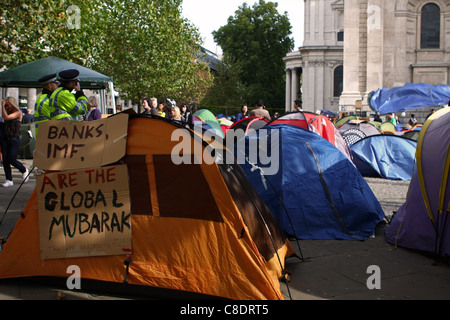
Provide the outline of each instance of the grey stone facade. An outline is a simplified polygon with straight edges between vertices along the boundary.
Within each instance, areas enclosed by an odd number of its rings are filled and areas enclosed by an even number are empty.
[[[327,109],[337,112],[371,112],[367,100],[369,92],[382,88],[389,88],[409,83],[449,84],[450,52],[450,0],[304,0],[305,8],[305,32],[304,45],[295,52],[287,55],[285,59],[287,67],[287,86],[295,86],[292,70],[296,70],[302,76],[301,91],[303,98],[303,109],[312,111]],[[334,71],[339,65],[343,65],[343,93],[338,97],[334,97],[336,84]],[[286,92],[291,92],[287,97],[286,110],[291,110],[291,105],[296,98],[287,87]],[[344,41],[338,41],[343,38],[338,36],[338,32],[343,32]]]

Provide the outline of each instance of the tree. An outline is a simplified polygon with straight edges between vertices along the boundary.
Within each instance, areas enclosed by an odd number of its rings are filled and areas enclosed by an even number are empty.
[[[92,53],[96,43],[102,40],[99,34],[94,34],[95,22],[89,19],[96,7],[97,1],[77,0],[77,6],[72,5],[66,1],[42,0],[29,0],[25,1],[5,0],[0,8],[0,30],[2,37],[0,44],[0,67],[5,66],[9,68],[25,63],[37,60],[52,55],[78,63],[84,62]]]
[[[179,8],[182,0],[157,0],[153,1],[141,0],[128,1],[120,0],[105,0],[103,6],[104,18],[103,31],[109,39],[102,43],[102,59],[95,64],[98,69],[112,76],[120,88],[127,94],[129,99],[142,100],[145,96],[168,97],[181,100],[198,98],[202,98],[211,82],[211,78],[207,65],[196,58],[200,49],[200,37],[197,29],[181,17]]]
[[[178,100],[190,100],[203,98],[212,82],[207,65],[197,57],[200,50],[200,36],[198,30],[185,19],[181,18],[180,7],[183,0],[77,0],[75,5],[63,0],[29,0],[23,1],[7,0],[0,8],[0,26],[3,38],[0,44],[0,62],[8,68],[52,55],[89,67],[112,77],[116,87],[120,89],[125,98],[141,101],[145,96],[168,97]]]
[[[285,64],[283,60],[287,53],[293,50],[294,44],[293,39],[289,37],[291,33],[291,26],[286,12],[282,15],[278,13],[277,8],[278,4],[261,0],[250,7],[245,3],[239,7],[234,16],[229,17],[226,25],[213,32],[214,39],[222,49],[225,57],[239,70],[239,78],[246,88],[246,100],[252,103],[261,98],[265,101],[266,105],[273,107],[285,106]]]
[[[237,66],[229,63],[227,57],[224,57],[221,64],[218,65],[217,75],[214,78],[214,83],[210,91],[202,101],[202,104],[210,106],[239,106],[245,103],[246,90],[245,87],[239,79],[239,71],[236,70]]]

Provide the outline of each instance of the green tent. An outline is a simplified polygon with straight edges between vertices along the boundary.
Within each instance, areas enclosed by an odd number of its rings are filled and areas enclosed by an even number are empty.
[[[397,131],[395,125],[388,121],[385,122],[383,122],[380,127],[380,130],[382,133],[387,132],[395,133]]]
[[[40,60],[28,63],[0,72],[0,87],[5,87],[40,88],[41,86],[38,80],[42,77],[53,73],[58,74],[60,71],[68,69],[77,69],[80,73],[79,77],[81,86],[87,89],[104,89],[108,88],[109,83],[113,81],[111,78],[93,70],[71,62],[55,57],[51,56]]]
[[[335,123],[335,127],[338,128],[348,122],[352,120],[359,120],[360,118],[359,116],[353,115],[351,116],[347,116],[340,119]]]

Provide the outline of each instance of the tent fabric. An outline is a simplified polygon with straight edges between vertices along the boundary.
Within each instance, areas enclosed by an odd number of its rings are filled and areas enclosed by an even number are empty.
[[[334,145],[336,145],[336,131],[334,126],[331,122],[326,116],[308,112],[293,112],[284,115],[271,121],[268,125],[287,124],[294,125],[315,132]]]
[[[414,170],[415,159],[414,161],[417,142],[400,136],[380,134],[367,137],[357,142],[350,147],[353,158],[353,162],[363,176],[381,177],[386,179],[410,181]]]
[[[55,57],[51,56],[46,58],[25,64],[0,72],[0,87],[14,87],[37,88],[43,87],[38,80],[42,77],[53,73],[58,74],[60,71],[68,69],[77,69],[80,73],[79,77],[81,86],[87,89],[103,89],[107,88],[109,82],[113,81],[111,78],[93,70],[71,62]]]
[[[398,130],[397,129],[393,123],[389,122],[383,122],[380,127],[380,132],[383,133],[389,133],[396,134],[394,133]]]
[[[267,125],[269,121],[264,117],[250,116],[245,118],[244,118],[236,122],[232,125],[230,126],[229,130],[236,130],[240,129],[244,131],[245,134],[248,134],[249,130],[256,130],[261,128]]]
[[[203,109],[196,111],[193,117],[193,124],[196,125],[201,125],[203,128],[203,130],[208,131],[222,138],[226,137],[225,136],[224,130],[222,129],[221,125],[215,116],[212,112],[206,109]]]
[[[224,125],[229,127],[233,125],[233,122],[232,121],[225,118],[218,118],[218,121],[220,125]]]
[[[318,115],[314,113],[308,112],[301,111],[297,112],[291,112],[270,121],[268,125],[272,125],[285,124],[297,126],[314,132],[322,137],[328,141],[341,151],[351,162],[351,157],[350,152],[345,141],[339,132],[330,120],[326,116],[322,115]]]
[[[391,222],[386,229],[386,238],[388,242],[397,246],[433,253],[439,256],[450,256],[450,225],[448,218],[450,207],[450,181],[449,177],[450,163],[450,108],[444,108],[428,118],[421,131],[416,152],[417,168],[410,183],[406,200],[393,217]]]
[[[441,105],[447,105],[450,100],[450,85],[432,85],[424,83],[408,83],[403,86],[395,87],[389,89],[383,88],[372,92],[369,98],[369,105],[373,110],[382,114],[395,113],[419,108],[423,108]]]
[[[344,139],[349,147],[350,147],[357,142],[367,137],[367,135],[361,130],[357,128],[351,128],[342,132],[342,134],[341,134]]]
[[[198,117],[200,120],[205,122],[210,121],[219,123],[219,122],[214,114],[210,111],[206,109],[202,109],[200,110],[196,111],[194,115]]]
[[[322,114],[326,116],[331,116],[335,117],[339,115],[329,110],[325,109],[322,110],[320,110],[321,114]]]
[[[407,138],[412,140],[417,141],[420,135],[420,131],[414,130],[409,130],[411,131],[407,131],[402,134],[402,137]]]
[[[366,182],[346,156],[330,143],[315,133],[298,127],[287,125],[271,125],[259,130],[254,134],[245,137],[246,143],[245,150],[239,150],[235,146],[235,155],[239,152],[245,152],[247,162],[242,167],[254,187],[272,211],[281,227],[285,232],[300,239],[334,239],[357,240],[367,239],[372,233],[375,227],[384,217],[383,211],[377,199]],[[249,140],[259,140],[262,130],[268,130],[264,137],[274,136],[277,132],[279,136],[278,142],[271,139],[264,142],[268,150],[279,150],[279,169],[274,175],[265,175],[267,165],[261,163],[260,156],[257,163],[251,163],[249,146],[255,143]]]
[[[361,117],[354,115],[350,116],[347,116],[340,119],[335,123],[335,125],[339,130],[339,127],[350,121],[355,120],[360,120],[361,118]]]
[[[128,167],[131,208],[132,251],[127,280],[128,284],[177,290],[233,299],[283,299],[279,282],[284,266],[285,258],[293,253],[291,246],[274,219],[269,209],[253,190],[239,166],[232,164],[219,166],[215,162],[209,163],[175,165],[171,159],[171,152],[179,142],[171,140],[172,131],[183,128],[186,133],[185,137],[195,151],[199,143],[203,149],[208,145],[194,132],[160,117],[131,116],[129,121],[126,154],[123,161]],[[122,283],[126,275],[124,262],[128,257],[122,255],[41,260],[39,242],[37,195],[35,190],[0,254],[0,278],[27,277],[34,276],[67,277],[67,266],[76,265],[82,270],[81,276],[85,279]]]
[[[350,121],[346,123],[339,127],[339,131],[349,147],[352,145],[368,136],[380,134],[380,131],[372,124],[368,122],[364,121],[358,121],[360,120],[354,122]]]
[[[380,132],[377,127],[373,124],[366,121],[358,121],[357,123],[350,121],[339,127],[338,131],[342,133],[341,134],[347,130],[352,129],[358,129],[364,132],[365,136],[368,136],[380,134]]]

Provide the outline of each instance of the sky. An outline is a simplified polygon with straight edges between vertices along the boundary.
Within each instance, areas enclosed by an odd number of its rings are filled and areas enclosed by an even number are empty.
[[[251,7],[258,0],[183,0],[182,7],[182,15],[198,28],[204,42],[203,47],[215,53],[222,54],[221,48],[216,45],[212,36],[212,32],[227,24],[228,17],[235,15],[235,11],[245,2]],[[303,45],[303,6],[304,0],[280,0],[278,1],[265,1],[268,2],[278,2],[277,10],[281,14],[288,13],[292,29],[291,37],[294,39],[295,44],[294,49]]]

